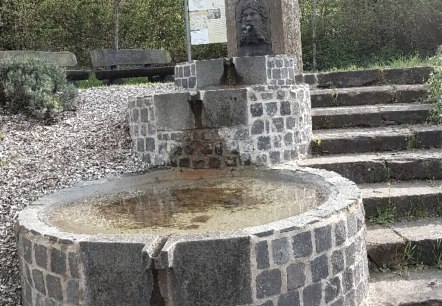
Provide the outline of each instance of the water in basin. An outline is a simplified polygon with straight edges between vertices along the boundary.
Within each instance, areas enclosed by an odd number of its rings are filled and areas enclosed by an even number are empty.
[[[319,192],[312,188],[281,180],[247,177],[229,177],[198,180],[165,181],[147,185],[141,190],[125,192],[110,196],[105,195],[78,202],[70,203],[56,208],[49,213],[49,222],[64,231],[85,234],[117,234],[150,233],[164,235],[179,233],[199,233],[227,231],[264,224],[300,214],[317,206],[323,201]]]

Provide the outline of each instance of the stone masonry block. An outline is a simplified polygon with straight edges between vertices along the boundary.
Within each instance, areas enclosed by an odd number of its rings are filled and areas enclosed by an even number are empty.
[[[311,255],[313,250],[312,244],[311,233],[312,232],[304,232],[293,236],[292,241],[294,257],[297,258],[306,257]]]
[[[222,85],[222,81],[224,72],[224,59],[213,59],[211,60],[203,60],[195,61],[196,79],[196,85],[198,89],[202,89],[206,88],[210,86],[218,86]]]
[[[320,282],[308,286],[303,289],[303,305],[306,306],[317,306],[321,305],[322,297],[322,285]]]
[[[79,278],[78,265],[77,254],[75,253],[68,253],[68,263],[71,277],[75,278]]]
[[[255,103],[257,104],[252,104],[250,107],[250,112],[253,118],[254,117],[259,117],[263,115],[263,107],[262,103]]]
[[[328,267],[328,260],[327,255],[323,255],[315,258],[311,261],[311,266],[312,280],[313,282],[317,282],[321,280],[326,278],[329,274]]]
[[[171,276],[169,284],[173,298],[177,305],[184,306],[191,306],[198,305],[201,300],[211,305],[224,305],[247,304],[252,303],[250,248],[250,237],[240,237],[236,238],[190,241],[176,244],[173,251],[172,267],[170,271]]]
[[[40,292],[45,295],[46,294],[46,290],[45,285],[44,276],[42,271],[37,269],[33,269],[32,274],[32,276],[34,284],[34,288]]]
[[[22,242],[23,252],[23,256],[26,262],[27,262],[30,264],[32,264],[32,243],[30,240],[23,236],[21,236]]]
[[[299,292],[297,291],[293,291],[285,294],[280,295],[278,299],[278,306],[300,306],[300,299]]]
[[[159,94],[154,96],[155,114],[156,116],[157,130],[166,131],[171,130],[173,131],[194,128],[194,116],[191,110],[189,102],[191,98],[190,93],[186,92],[181,92],[177,93]]]
[[[272,241],[272,250],[273,260],[275,264],[284,264],[288,262],[289,258],[289,242],[287,238],[280,238],[282,239],[277,239]],[[272,158],[271,155],[270,158]]]
[[[151,273],[145,269],[145,265],[143,257],[143,249],[145,245],[141,243],[116,243],[80,242],[80,255],[83,265],[82,269],[84,277],[84,304],[89,305],[143,305],[143,301],[150,300],[150,296],[153,286],[153,278]]]
[[[341,282],[339,277],[334,277],[326,282],[325,285],[325,303],[329,303],[338,297],[338,296],[341,292]]]
[[[61,279],[58,277],[49,274],[47,275],[46,276],[46,284],[48,292],[49,293],[47,293],[49,297],[61,302],[63,301],[63,292],[61,283]]]
[[[232,127],[242,125],[248,125],[248,111],[247,89],[226,89],[224,90],[215,90],[201,91],[201,100],[203,101],[202,122],[202,126],[206,128]]]
[[[280,293],[281,287],[282,285],[281,272],[278,268],[273,270],[265,271],[259,274],[256,279],[256,290],[257,298],[262,298],[272,296]]]
[[[51,271],[53,272],[61,275],[66,273],[66,254],[62,251],[54,248],[49,252],[51,253],[50,258],[51,256]]]
[[[296,264],[292,264],[287,267],[287,290],[291,291],[304,286],[305,284],[306,276],[305,271],[306,273],[306,265],[303,263],[294,263]]]
[[[251,57],[233,57],[233,65],[234,63],[236,73],[240,83],[246,85],[263,84],[267,84],[266,56],[255,56]]]
[[[314,231],[315,235],[316,253],[321,253],[330,249],[332,245],[331,229],[331,225],[328,225],[323,227],[315,229]]]
[[[78,305],[79,303],[79,292],[80,292],[79,288],[79,284],[77,280],[69,280],[66,285],[66,298],[67,302],[74,305]]]
[[[337,250],[333,252],[331,258],[332,269],[332,273],[335,275],[341,272],[345,268],[344,259],[344,255],[342,251],[341,250]]]
[[[336,246],[342,245],[346,240],[347,234],[345,221],[340,221],[339,222],[335,224],[335,240]]]
[[[41,267],[45,269],[47,269],[48,257],[47,251],[47,247],[45,245],[37,244],[34,247],[34,253],[36,264]]]
[[[262,241],[258,243],[257,243],[255,247],[256,257],[257,267],[258,269],[262,269],[269,268],[270,266],[269,259],[269,255],[268,244],[266,241]]]

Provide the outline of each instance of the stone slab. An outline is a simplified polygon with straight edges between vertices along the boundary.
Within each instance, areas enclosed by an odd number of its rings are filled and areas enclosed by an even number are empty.
[[[367,301],[367,305],[374,306],[383,306],[387,305],[398,306],[409,306],[413,305],[430,306],[435,306],[442,305],[442,271],[434,269],[426,269],[422,271],[408,271],[405,277],[401,277],[395,273],[370,273],[369,297]]]
[[[410,103],[425,99],[427,95],[427,84],[419,84],[417,85],[404,85],[382,86],[357,87],[349,88],[323,89],[314,89],[311,91],[312,107],[352,106],[357,105],[372,105],[379,104],[402,103]]]
[[[431,266],[435,265],[440,258],[442,258],[442,219],[438,218],[434,219],[417,220],[413,221],[403,222],[393,224],[392,229],[411,243],[415,247],[413,255],[414,259],[419,263],[422,262],[427,265]]]
[[[144,65],[163,64],[167,64],[171,62],[171,57],[170,52],[165,50],[161,50],[136,49],[95,49],[90,51],[91,62],[94,67],[110,67],[118,65]]]
[[[180,93],[160,94],[154,96],[156,123],[156,127],[158,131],[165,131],[170,130],[174,131],[179,130],[191,129],[195,127],[194,115],[193,114],[189,102],[191,100],[191,96],[189,92],[178,92]]]
[[[316,130],[313,135],[311,145],[312,154],[334,154],[355,153],[403,150],[423,148],[434,148],[442,146],[442,127],[440,126],[421,124],[423,125],[403,126],[390,126],[379,128],[357,128],[324,130]]]
[[[340,155],[336,155],[316,157],[301,161],[299,165],[309,167],[320,168],[336,172],[356,183],[371,183],[382,182],[390,180],[437,179],[442,178],[442,162],[440,158],[440,149],[429,149],[427,150],[419,150],[399,152],[390,152]]]
[[[64,67],[73,67],[77,65],[77,61],[76,57],[73,53],[69,52],[56,52],[34,51],[26,51],[0,51],[0,59],[10,58],[23,57],[36,57],[47,60],[54,63],[59,66]]]
[[[374,106],[368,105],[357,107],[336,107],[316,108],[312,109],[313,129],[325,129],[351,127],[365,127],[382,126],[402,124],[414,124],[425,123],[433,106],[430,104],[397,104],[395,105],[382,105]]]
[[[253,57],[234,57],[233,62],[239,83],[248,85],[261,84],[267,84],[267,66],[266,56],[255,56]]]
[[[390,228],[369,227],[367,233],[366,240],[367,254],[372,263],[373,263],[379,268],[394,266],[399,265],[402,261],[404,256],[405,246],[405,240],[396,233]]]
[[[440,204],[442,200],[442,180],[437,180],[433,181],[423,181],[401,182],[366,184],[359,185],[362,191],[364,202],[364,206],[367,218],[377,215],[377,209],[383,209],[389,207],[394,207],[396,217],[407,217],[412,216],[419,217],[431,215],[437,215],[442,213]]]
[[[252,302],[252,298],[250,256],[250,242],[248,237],[238,238],[205,240],[199,241],[191,241],[179,243],[174,247],[171,274],[169,285],[172,290],[174,305],[190,306],[197,305],[225,305],[248,304]],[[216,291],[212,290],[217,287]]]
[[[197,88],[205,88],[211,86],[221,86],[224,73],[224,59],[214,59],[212,60],[195,61],[196,77],[196,84]]]
[[[203,103],[202,122],[203,128],[210,128],[229,127],[248,124],[248,110],[247,89],[227,89],[225,90],[215,90],[201,91],[200,96]]]
[[[150,297],[153,286],[153,277],[151,272],[147,269],[143,252],[144,244],[126,243],[110,243],[88,242],[80,242],[80,253],[85,284],[84,301],[85,305],[150,305]]]
[[[297,78],[298,80],[302,80],[308,84],[313,88],[335,88],[356,87],[382,85],[389,85],[393,84],[402,85],[423,84],[428,80],[430,73],[435,69],[432,67],[414,67],[412,68],[399,68],[377,69],[354,71],[328,72],[320,73],[309,73]]]

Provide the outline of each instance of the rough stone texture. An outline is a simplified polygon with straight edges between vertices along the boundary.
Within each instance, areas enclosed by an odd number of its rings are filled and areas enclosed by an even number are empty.
[[[188,92],[140,97],[129,102],[129,113],[130,131],[133,142],[133,150],[142,156],[146,163],[153,166],[167,165],[196,168],[222,168],[253,163],[264,164],[278,164],[283,162],[296,161],[307,156],[312,132],[310,110],[309,90],[305,85],[277,86],[258,85],[244,88],[234,89],[204,90],[196,94]],[[149,122],[144,122],[141,117],[147,117]]]
[[[430,73],[435,69],[432,67],[416,67],[414,68],[402,68],[394,69],[354,71],[340,72],[330,72],[314,74],[307,74],[297,77],[297,82],[305,82],[313,87],[324,88],[338,88],[353,87],[370,86],[382,84],[388,85],[393,84],[401,85],[402,84],[420,84],[424,83],[428,80]]]
[[[442,305],[442,271],[430,268],[422,271],[407,271],[407,277],[401,277],[395,273],[372,273],[370,278],[369,295],[367,302],[369,306],[396,305],[422,305],[435,306]]]
[[[175,246],[173,253],[173,269],[170,271],[172,280],[169,286],[172,291],[172,298],[174,305],[192,306],[201,304],[224,305],[246,304],[252,302],[252,296],[250,268],[250,242],[248,238],[230,238],[232,239],[199,241],[180,243]],[[271,290],[277,285],[272,282],[270,283],[263,281],[270,286],[267,290]]]
[[[370,228],[367,233],[367,253],[370,259],[377,267],[392,266],[397,265],[402,262],[404,254],[405,248],[405,243],[404,239],[397,234],[392,230],[388,228]]]
[[[410,149],[416,149],[438,147],[442,146],[442,127],[436,125],[418,124],[411,126],[391,126],[379,128],[355,128],[324,130],[319,130],[315,131],[312,139],[312,153],[321,155],[332,154],[361,153],[367,152],[390,151],[398,151]]]
[[[122,305],[148,305],[153,285],[152,274],[145,270],[145,264],[143,260],[143,244],[105,243],[80,242],[80,254],[83,265],[84,283],[85,287],[84,294],[84,302],[88,305],[109,305],[113,304]]]
[[[301,161],[300,164],[305,166],[325,169],[336,172],[356,183],[371,183],[384,182],[386,179],[391,180],[401,180],[426,179],[430,177],[434,179],[438,179],[442,178],[442,167],[440,167],[440,149],[430,149],[428,150],[418,150],[392,153],[388,152],[381,152],[377,154],[372,153],[353,155],[321,157],[317,157]]]
[[[276,269],[262,272],[257,276],[256,282],[257,298],[262,298],[279,294],[281,289],[282,282],[280,270]]]

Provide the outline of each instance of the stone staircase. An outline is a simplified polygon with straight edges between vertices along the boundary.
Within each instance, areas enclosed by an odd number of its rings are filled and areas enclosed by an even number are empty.
[[[429,269],[418,277],[419,281],[409,276],[410,266],[442,266],[442,126],[426,122],[433,105],[425,100],[427,93],[427,81],[432,67],[374,70],[313,74],[304,75],[301,80],[311,85],[312,115],[314,134],[312,142],[312,157],[302,162],[303,166],[325,169],[339,173],[358,184],[362,191],[368,227],[367,238],[367,249],[370,262],[372,281],[370,305],[438,305],[442,305],[442,272]],[[379,271],[399,271],[408,275],[408,280],[403,277],[379,275]],[[383,297],[381,290],[386,286],[398,287],[394,294],[387,290]],[[425,281],[430,282],[424,294],[419,293]],[[431,278],[435,275],[440,279],[433,284]],[[382,299],[390,300],[389,304],[384,303]]]

